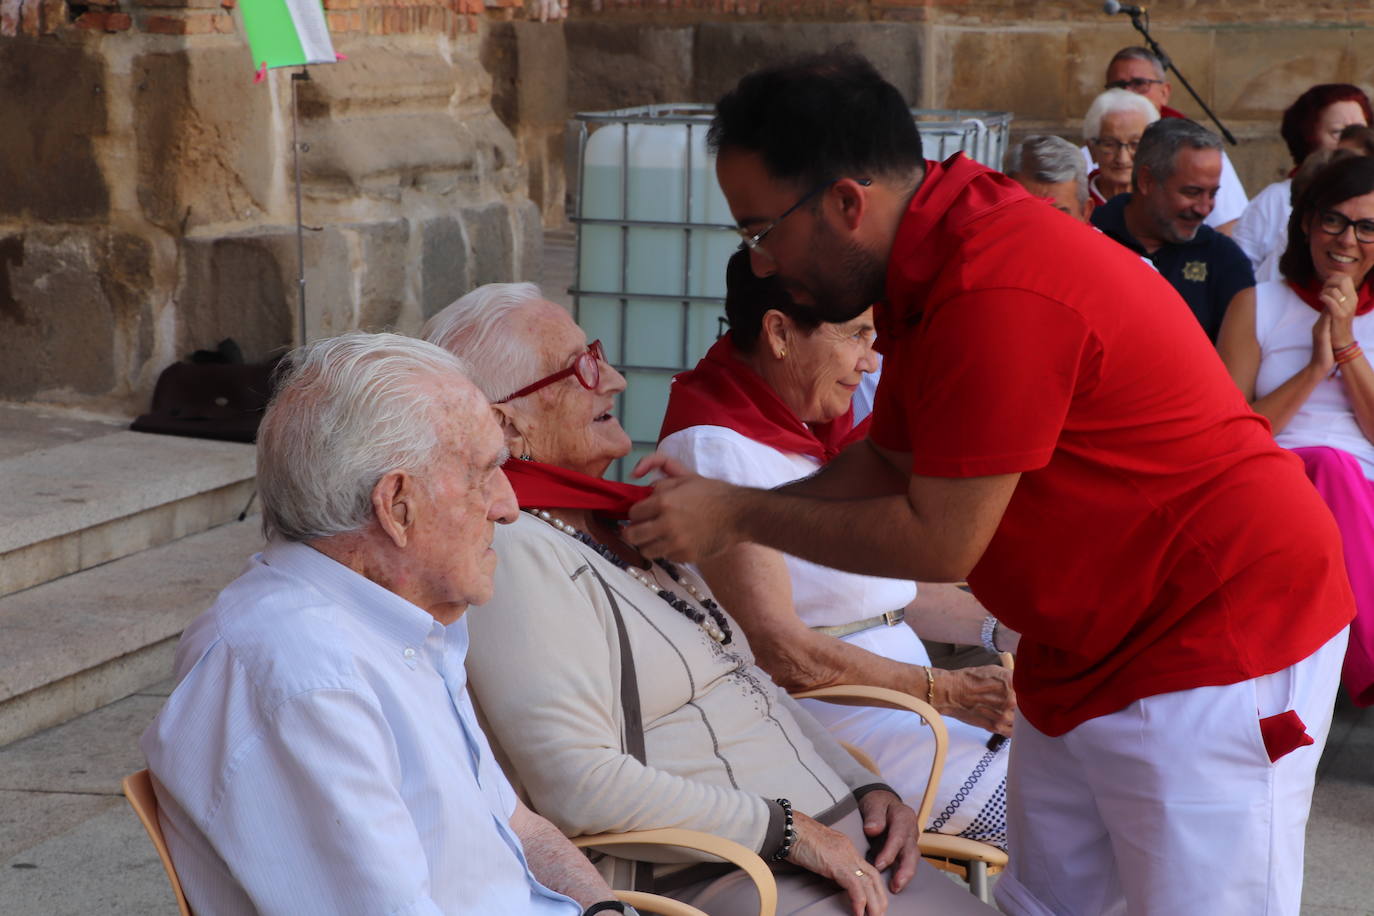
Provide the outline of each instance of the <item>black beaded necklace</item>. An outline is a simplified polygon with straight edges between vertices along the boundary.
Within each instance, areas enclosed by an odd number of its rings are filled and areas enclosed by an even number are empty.
[[[633,567],[608,547],[581,530],[558,519],[546,511],[527,507],[526,512],[550,524],[560,531],[573,537],[592,549],[609,562],[616,566],[647,587],[676,610],[705,630],[715,641],[723,645],[731,644],[732,634],[729,623],[717,604],[683,579],[677,568],[664,558],[652,561],[700,603],[705,613],[695,608],[684,599],[669,590],[660,587],[651,579]]]

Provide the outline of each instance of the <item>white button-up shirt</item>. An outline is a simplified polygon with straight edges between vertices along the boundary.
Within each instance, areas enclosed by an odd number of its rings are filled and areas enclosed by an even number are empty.
[[[414,605],[303,544],[273,542],[185,633],[176,653],[177,688],[140,741],[154,779],[162,826],[189,903],[198,916],[264,913],[330,916],[345,914],[476,914],[577,916],[580,906],[537,882],[508,823],[516,798],[478,725],[466,691],[464,661],[469,638],[464,620],[446,627]]]

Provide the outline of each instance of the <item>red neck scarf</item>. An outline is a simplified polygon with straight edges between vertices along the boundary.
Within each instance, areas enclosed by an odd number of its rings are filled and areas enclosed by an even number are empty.
[[[712,346],[695,368],[674,376],[665,418],[660,433],[660,440],[675,432],[694,426],[711,425],[728,428],[748,438],[784,452],[808,455],[826,463],[846,446],[867,436],[868,420],[855,427],[852,406],[840,417],[827,423],[809,425],[803,422],[760,375],[735,355],[731,335],[727,333]]]
[[[503,470],[513,486],[520,508],[553,508],[586,509],[614,519],[627,519],[631,505],[652,494],[652,488],[611,481],[540,462],[512,458],[503,465]]]
[[[1286,284],[1306,304],[1319,313],[1325,311],[1325,307],[1319,297],[1323,286],[1316,280],[1304,286],[1299,285],[1290,280],[1285,280]],[[1359,286],[1357,290],[1358,302],[1355,315],[1359,316],[1363,315],[1374,309],[1374,291],[1371,291],[1371,282],[1365,282]]]

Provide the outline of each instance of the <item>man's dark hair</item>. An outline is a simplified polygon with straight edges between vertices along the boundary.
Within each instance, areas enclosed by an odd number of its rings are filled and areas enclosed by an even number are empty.
[[[1135,155],[1132,179],[1133,190],[1137,190],[1136,177],[1142,168],[1148,169],[1156,182],[1166,182],[1175,171],[1177,155],[1181,148],[1222,150],[1221,138],[1195,122],[1181,118],[1162,118],[1148,126],[1142,135]]]
[[[727,264],[725,312],[730,327],[732,344],[738,352],[748,354],[754,351],[761,333],[763,316],[770,310],[776,310],[788,316],[804,331],[811,332],[821,324],[819,317],[811,310],[797,305],[776,277],[758,277],[753,272],[748,251],[738,249]]]
[[[898,90],[884,79],[867,59],[846,47],[762,69],[747,75],[718,101],[707,141],[714,152],[736,149],[758,153],[772,177],[808,188],[828,180],[846,177],[877,177],[914,181],[924,170],[921,141],[911,112]]]
[[[1344,201],[1374,192],[1374,158],[1356,155],[1346,155],[1336,159],[1316,174],[1293,208],[1288,225],[1288,244],[1279,261],[1280,274],[1299,285],[1305,285],[1314,281],[1317,275],[1304,225],[1311,217]]]

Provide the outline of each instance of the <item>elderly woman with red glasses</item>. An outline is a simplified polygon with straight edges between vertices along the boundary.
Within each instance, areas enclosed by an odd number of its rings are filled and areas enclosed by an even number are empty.
[[[493,600],[469,614],[468,677],[494,746],[507,760],[509,774],[538,811],[571,836],[675,826],[705,831],[743,843],[767,859],[799,866],[778,873],[779,914],[993,913],[930,867],[918,868],[916,815],[888,786],[881,784],[757,666],[745,636],[691,571],[645,557],[620,537],[620,522],[649,489],[605,480],[602,474],[632,446],[612,412],[625,381],[564,311],[529,284],[490,284],[463,297],[430,320],[423,335],[469,362],[470,376],[491,400],[514,456],[506,465],[523,517],[492,535],[497,561]],[[632,860],[619,850],[596,861],[618,887],[647,882],[716,916],[757,912],[757,895],[741,871],[685,853],[659,852],[652,863]]]
[[[1374,371],[1361,343],[1374,343],[1374,296],[1369,277],[1374,264],[1374,159],[1360,156],[1338,159],[1316,174],[1295,205],[1288,223],[1288,244],[1279,262],[1283,280],[1258,284],[1254,301],[1229,310],[1221,329],[1217,348],[1229,371],[1255,410],[1269,419],[1278,443],[1300,455],[1311,479],[1330,507],[1343,536],[1346,566],[1358,605],[1343,668],[1343,680],[1355,703],[1374,706],[1374,481]]]

